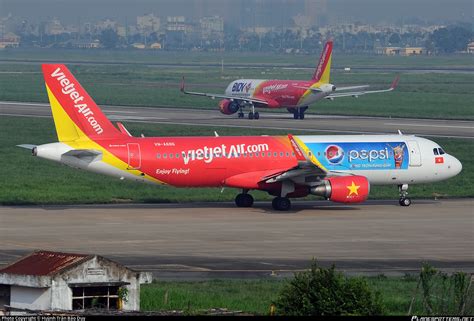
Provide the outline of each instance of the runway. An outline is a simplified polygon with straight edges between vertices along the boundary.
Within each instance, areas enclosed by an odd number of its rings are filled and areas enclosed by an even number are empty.
[[[103,111],[113,121],[135,122],[200,126],[208,126],[215,127],[218,132],[218,127],[251,128],[261,128],[285,130],[289,132],[296,131],[302,131],[315,134],[333,133],[346,134],[396,134],[399,129],[405,134],[413,134],[428,137],[442,137],[474,139],[474,121],[417,119],[403,118],[366,117],[348,116],[316,115],[307,114],[305,120],[294,120],[289,113],[273,113],[265,110],[261,110],[261,118],[258,120],[238,119],[236,115],[228,116],[221,114],[217,109],[209,110],[182,108],[165,108],[118,106],[103,106]],[[0,115],[8,116],[51,117],[51,112],[49,104],[18,102],[0,102]]]
[[[17,207],[0,207],[0,265],[4,265],[35,249],[98,254],[111,258],[138,270],[153,272],[155,277],[162,279],[246,278],[251,277],[281,277],[306,268],[313,257],[327,266],[335,262],[337,268],[350,274],[375,274],[400,275],[417,272],[424,260],[447,272],[458,271],[474,272],[474,200],[469,199],[453,200],[414,200],[413,205],[406,208],[398,207],[397,200],[370,201],[360,205],[338,205],[324,201],[314,202],[296,201],[291,213],[275,213],[268,202],[257,202],[254,208],[237,208],[231,203],[170,204]]]

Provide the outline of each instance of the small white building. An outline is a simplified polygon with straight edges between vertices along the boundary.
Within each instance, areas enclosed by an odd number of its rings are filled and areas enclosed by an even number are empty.
[[[137,272],[115,262],[97,255],[77,254],[43,251],[36,251],[7,266],[0,270],[0,310],[5,309],[5,305],[15,309],[42,310],[82,310],[91,308],[108,309],[139,310],[140,306],[140,284],[151,282],[151,274]]]

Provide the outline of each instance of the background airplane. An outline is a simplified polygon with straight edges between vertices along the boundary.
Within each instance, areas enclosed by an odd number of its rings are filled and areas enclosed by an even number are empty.
[[[249,106],[251,110],[248,115],[248,119],[259,119],[259,113],[255,111],[255,107],[262,108],[286,108],[291,113],[293,113],[294,119],[304,119],[304,114],[308,106],[322,99],[332,99],[349,96],[356,97],[361,95],[368,94],[387,92],[394,90],[398,83],[399,78],[397,75],[390,88],[382,90],[377,90],[369,91],[364,89],[370,86],[366,85],[345,87],[338,88],[334,85],[330,83],[330,75],[333,41],[328,41],[325,45],[317,66],[310,81],[298,80],[273,80],[251,79],[241,79],[231,82],[227,87],[224,94],[217,94],[186,91],[184,84],[184,76],[181,86],[181,91],[185,94],[209,97],[213,99],[218,98],[223,98],[219,103],[219,108],[222,113],[228,115],[238,113],[239,119],[244,117],[243,109]]]
[[[461,171],[462,165],[456,158],[448,154],[435,142],[414,136],[400,135],[255,136],[210,137],[132,137],[122,124],[118,123],[118,129],[109,121],[92,99],[64,65],[48,64],[42,66],[58,139],[58,142],[41,145],[18,145],[32,150],[33,155],[78,168],[124,179],[183,187],[230,187],[242,190],[234,199],[238,207],[251,207],[254,199],[248,192],[252,190],[263,190],[274,196],[272,207],[277,210],[289,210],[291,206],[290,198],[302,197],[312,194],[321,196],[335,202],[356,203],[365,201],[369,195],[370,185],[398,185],[400,193],[400,205],[407,206],[412,202],[407,196],[408,184],[430,183],[447,179],[456,175]]]

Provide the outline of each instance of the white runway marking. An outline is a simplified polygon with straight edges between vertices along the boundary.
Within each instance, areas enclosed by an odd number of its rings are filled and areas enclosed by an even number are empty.
[[[403,126],[422,127],[427,127],[446,128],[450,128],[469,129],[474,129],[474,127],[472,126],[458,126],[448,125],[428,124],[421,124],[417,123],[413,124],[407,123],[384,123],[384,125],[393,126]]]

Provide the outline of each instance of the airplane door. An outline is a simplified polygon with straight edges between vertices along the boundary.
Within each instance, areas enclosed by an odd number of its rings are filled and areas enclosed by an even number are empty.
[[[409,166],[420,166],[422,165],[421,156],[420,150],[417,141],[407,141],[408,148],[409,154]]]
[[[137,143],[129,143],[127,144],[128,154],[128,168],[126,168],[130,170],[135,169],[139,169],[141,166],[141,160],[140,145]]]

